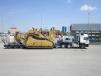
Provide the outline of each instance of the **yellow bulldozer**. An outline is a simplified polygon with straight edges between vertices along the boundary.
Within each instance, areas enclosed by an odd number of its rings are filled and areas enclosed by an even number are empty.
[[[55,30],[56,29],[52,28],[48,31],[47,30],[46,34],[42,34],[45,32],[41,29],[40,30],[33,28],[32,28],[32,29],[25,33],[16,32],[15,37],[15,39],[18,43],[23,45],[23,47],[28,48],[53,48],[54,46],[54,41],[56,34],[55,35]]]

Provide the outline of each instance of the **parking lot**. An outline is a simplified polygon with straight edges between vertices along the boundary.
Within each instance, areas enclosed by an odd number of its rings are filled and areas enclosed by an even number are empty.
[[[101,76],[101,45],[92,45],[86,49],[76,49],[78,48],[72,49],[53,49],[4,49],[2,44],[0,44],[0,76]]]

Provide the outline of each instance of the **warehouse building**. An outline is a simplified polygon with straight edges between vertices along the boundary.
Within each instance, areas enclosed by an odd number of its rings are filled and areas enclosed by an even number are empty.
[[[80,33],[85,33],[89,35],[89,39],[91,44],[101,44],[101,24],[71,24],[70,29],[72,35],[74,35]]]

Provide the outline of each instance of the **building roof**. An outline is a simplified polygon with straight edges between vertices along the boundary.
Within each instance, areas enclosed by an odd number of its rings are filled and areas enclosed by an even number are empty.
[[[70,31],[101,31],[101,24],[71,24],[70,29]]]

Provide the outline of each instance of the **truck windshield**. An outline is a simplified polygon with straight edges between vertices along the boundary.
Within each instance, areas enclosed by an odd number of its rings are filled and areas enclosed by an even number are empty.
[[[67,40],[71,40],[68,38],[64,39]]]
[[[88,40],[89,38],[88,37],[84,37],[84,40]]]

